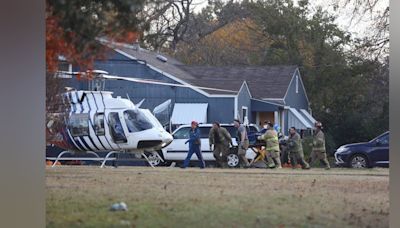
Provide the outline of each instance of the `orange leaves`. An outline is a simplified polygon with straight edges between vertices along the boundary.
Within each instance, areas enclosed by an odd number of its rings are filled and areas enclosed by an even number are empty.
[[[83,69],[91,69],[93,65],[94,59],[97,57],[91,53],[93,53],[93,47],[89,44],[84,46],[84,50],[78,50],[75,44],[79,43],[78,39],[75,33],[71,31],[66,31],[61,27],[59,23],[59,19],[55,16],[51,15],[51,11],[50,7],[47,7],[46,26],[46,69],[50,74],[58,70],[60,58],[65,58],[64,60],[70,63],[78,66]]]
[[[67,32],[62,29],[58,22],[57,17],[53,16],[48,16],[46,19],[46,70],[49,72],[54,72],[58,70],[58,66],[60,58],[65,58],[66,61],[79,66],[85,69],[91,68],[95,57],[90,55],[85,56],[85,51],[78,51],[73,42],[76,41],[75,34],[72,32]],[[90,45],[85,49],[90,50]]]
[[[74,48],[68,44],[65,40],[64,36],[64,32],[58,24],[56,17],[52,16],[48,16],[46,19],[46,70],[50,72],[55,72],[58,68],[58,58],[62,55],[66,57],[68,56],[72,56],[74,52]]]
[[[250,19],[243,20],[239,20],[230,24],[226,25],[226,26],[216,31],[205,39],[214,42],[218,42],[221,47],[229,47],[237,49],[244,50],[254,51],[259,49],[259,45],[255,45],[262,43],[266,40],[258,31],[260,30],[258,26]]]
[[[118,35],[113,38],[116,42],[127,43],[132,43],[136,42],[139,37],[139,36],[138,32],[130,31],[126,31]]]

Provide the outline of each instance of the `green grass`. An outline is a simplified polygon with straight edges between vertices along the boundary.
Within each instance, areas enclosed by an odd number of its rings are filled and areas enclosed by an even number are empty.
[[[249,169],[245,170],[235,169],[209,169],[201,170],[196,168],[184,170],[172,168],[122,167],[101,169],[97,167],[74,167],[46,168],[46,188],[47,192],[46,207],[46,222],[48,227],[215,227],[384,227],[388,227],[389,209],[389,178],[387,169],[370,169],[366,170],[334,169],[327,171],[322,169],[302,170],[283,169],[279,170]],[[108,210],[112,204],[122,201],[128,205],[128,211],[112,212]]]

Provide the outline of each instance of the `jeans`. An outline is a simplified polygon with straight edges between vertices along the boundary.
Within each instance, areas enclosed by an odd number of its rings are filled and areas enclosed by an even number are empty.
[[[192,146],[190,146],[188,154],[185,160],[184,161],[183,168],[184,168],[188,167],[190,160],[193,154],[195,153],[198,158],[200,162],[200,168],[205,168],[205,163],[200,150],[200,146],[194,145]]]

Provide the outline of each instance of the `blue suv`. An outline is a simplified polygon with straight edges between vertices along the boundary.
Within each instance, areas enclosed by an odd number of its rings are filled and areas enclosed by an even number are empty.
[[[334,154],[337,165],[349,167],[354,168],[370,168],[376,166],[380,166],[389,167],[389,131],[380,135],[372,140],[368,142],[349,144],[344,145],[338,148]]]

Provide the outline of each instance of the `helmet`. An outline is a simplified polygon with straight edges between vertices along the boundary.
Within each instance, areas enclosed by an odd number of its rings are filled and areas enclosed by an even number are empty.
[[[315,122],[315,127],[322,128],[322,123],[320,121],[316,121],[318,122]]]

